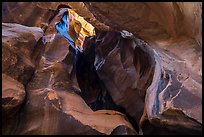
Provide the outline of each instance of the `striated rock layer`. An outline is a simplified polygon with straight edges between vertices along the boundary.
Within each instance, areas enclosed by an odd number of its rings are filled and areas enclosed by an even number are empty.
[[[116,32],[102,32],[97,35],[96,40],[98,45],[96,51],[95,67],[99,76],[104,83],[110,93],[111,96],[116,104],[124,108],[127,112],[129,114],[139,123],[139,121],[143,113],[145,96],[147,87],[149,86],[152,80],[153,72],[155,63],[151,49],[149,48],[147,44],[138,39],[127,38],[123,38],[120,33]]]
[[[31,35],[34,34],[39,34],[38,29],[43,34],[42,30],[39,28],[26,27],[21,25],[9,23],[3,23],[3,46],[11,50],[17,46],[19,46],[18,52],[13,55],[22,55],[18,57],[27,63],[30,63],[33,67],[33,75],[30,70],[29,80],[23,79],[22,83],[26,81],[25,85],[20,84],[21,80],[11,75],[13,77],[6,76],[10,71],[5,69],[3,76],[3,96],[2,101],[4,102],[3,106],[4,114],[11,117],[8,118],[4,116],[3,130],[3,134],[38,135],[55,135],[88,134],[86,135],[101,134],[137,134],[137,133],[127,119],[125,115],[119,112],[110,110],[105,110],[93,111],[78,94],[80,89],[79,88],[75,81],[72,81],[71,73],[73,68],[73,64],[67,63],[66,65],[63,61],[67,54],[69,55],[69,51],[67,47],[66,40],[60,38],[63,38],[57,34],[55,36],[52,42],[43,43],[42,40],[42,35]],[[39,53],[39,60],[36,66],[35,64],[37,60],[32,60],[33,57],[38,58],[32,51],[36,53],[39,51],[44,51],[43,55]],[[3,60],[12,60],[11,56],[3,56]],[[2,64],[3,67],[13,62],[9,61]],[[39,39],[37,43],[35,40],[35,36],[41,36],[41,38],[36,37],[36,40]],[[32,43],[28,45],[26,44],[31,41]],[[22,41],[21,45],[17,44]],[[15,31],[18,35],[14,35]],[[19,67],[17,63],[15,67]],[[6,54],[4,50],[3,55]],[[11,78],[17,79],[15,81]],[[12,88],[17,87],[15,90]],[[68,55],[68,60],[70,60]],[[18,72],[17,70],[13,70]]]
[[[68,80],[68,75],[64,68],[68,67],[62,63],[58,63],[53,66],[49,68],[42,71],[36,72],[34,79],[29,83],[27,90],[27,100],[25,105],[22,111],[21,110],[20,122],[16,131],[16,134],[64,134],[111,134],[114,128],[120,125],[125,125],[130,128],[133,133],[135,131],[130,124],[124,119],[124,115],[120,113],[112,111],[98,111],[94,112],[89,108],[81,97],[75,93],[77,90],[72,82]],[[107,121],[111,122],[110,124],[106,125]]]
[[[193,3],[185,2],[138,2],[134,3],[130,2],[113,2],[107,3],[89,2],[85,2],[86,7],[90,10],[97,20],[106,24],[117,30],[126,30],[133,33],[135,36],[139,36],[147,41],[153,41],[166,40],[170,38],[176,39],[183,36],[193,39],[201,46],[202,40],[201,35],[202,37],[202,19],[201,15],[202,11],[202,2],[191,2]]]
[[[133,128],[132,123],[137,123],[143,131],[139,134],[201,134],[202,130],[202,72],[201,68],[202,54],[202,13],[202,3],[198,2],[193,2],[189,3],[185,2],[139,2],[135,3],[127,2],[123,3],[117,2],[104,3],[94,2],[22,2],[4,2],[2,6],[2,69],[3,89],[2,96],[2,104],[4,116],[6,123],[3,123],[3,134],[107,134],[111,135],[120,134],[137,134]],[[85,37],[94,34],[91,28],[89,33],[88,23],[82,23],[81,16],[95,27],[96,34],[91,41],[96,49],[84,54],[95,55],[88,59],[91,63],[91,69],[83,69],[96,77],[100,86],[94,89],[89,85],[94,82],[95,78],[82,79],[77,81],[74,63],[76,54],[69,48],[65,39],[58,35],[54,27],[48,25],[56,14],[58,5],[66,5],[72,8],[70,10],[70,34],[79,46],[86,45],[83,49],[89,48],[90,38],[85,39]],[[127,114],[134,119],[129,123],[126,116],[119,112],[108,110],[93,111],[86,103],[96,101],[100,90],[104,93],[106,92],[117,106],[124,109]],[[102,99],[105,106],[111,102],[105,100],[102,95]],[[90,89],[82,91],[83,81],[85,89]],[[10,116],[6,119],[5,115]],[[13,86],[9,86],[11,82]]]
[[[117,30],[127,30],[131,32],[136,36],[139,36],[147,41],[153,50],[153,55],[155,67],[153,71],[153,79],[146,92],[144,115],[140,121],[144,134],[153,134],[154,131],[156,134],[169,134],[173,133],[196,134],[201,134],[202,128],[202,90],[201,92],[202,80],[201,63],[202,59],[201,44],[202,46],[201,33],[201,3],[86,3],[87,8],[94,14],[97,19]],[[113,76],[108,79],[113,78],[113,84],[119,84],[115,87],[120,87],[120,91],[125,84],[125,82],[120,83],[118,79],[123,80],[122,76],[126,78],[121,71],[117,73],[119,66],[115,64],[122,62],[119,55],[119,60],[113,58],[117,55],[119,48],[114,49],[103,57],[99,64],[101,71],[99,68],[99,74],[100,78],[108,77],[107,73],[113,72]],[[141,61],[140,57],[144,55],[144,53],[140,55],[141,51],[139,50],[135,50],[136,59]],[[128,96],[120,99],[122,101],[129,97],[127,92],[125,90],[120,92],[120,94],[124,94]],[[153,130],[148,130],[148,125],[143,123],[149,123]],[[148,60],[143,57],[145,63],[148,67]],[[156,128],[164,129],[157,132],[155,132]],[[107,64],[111,64],[111,67],[105,67]],[[109,88],[111,82],[106,82]],[[114,41],[112,41],[106,45],[111,45]],[[138,75],[133,74],[135,79]],[[114,74],[119,78],[115,79]],[[136,72],[139,72],[136,66]],[[109,59],[110,55],[114,56]],[[138,64],[142,66],[142,62]],[[129,82],[127,85],[134,82]],[[126,41],[125,46],[128,45]],[[148,71],[143,74],[144,76]],[[133,108],[133,103],[131,103]]]

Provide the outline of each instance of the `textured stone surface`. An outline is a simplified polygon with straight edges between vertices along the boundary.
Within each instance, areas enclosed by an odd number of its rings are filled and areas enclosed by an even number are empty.
[[[69,75],[66,70],[67,65],[59,62],[54,64],[50,67],[46,69],[42,70],[36,71],[35,76],[29,84],[27,90],[27,98],[26,103],[22,111],[20,118],[20,122],[16,130],[15,134],[62,134],[79,134],[109,134],[119,125],[124,125],[131,129],[134,134],[134,130],[123,114],[114,111],[102,110],[94,112],[88,107],[82,98],[78,95],[76,93],[78,89],[69,79]],[[107,126],[107,121],[109,123]]]
[[[83,45],[83,53],[81,53],[77,52],[76,57],[74,62],[77,62],[75,63],[76,71],[76,76],[78,84],[81,90],[81,94],[80,94],[84,100],[90,107],[92,110],[97,111],[95,110],[105,109],[118,111],[122,113],[126,113],[120,107],[115,104],[110,95],[107,89],[104,84],[104,82],[100,79],[94,66],[95,54],[95,50],[97,45],[95,43],[95,37],[86,37],[86,38]]]
[[[83,2],[33,2],[32,4],[36,5],[41,8],[45,9],[56,10],[59,5],[66,5],[72,8],[72,10],[73,10],[81,16],[87,21],[93,25],[95,25],[93,26],[99,29],[108,30],[109,30],[109,27],[95,18],[95,17],[89,10],[85,5]]]
[[[149,49],[147,44],[142,41],[138,39],[133,39],[123,38],[120,33],[116,32],[98,32],[96,40],[98,45],[97,46],[96,53],[95,66],[98,74],[101,80],[103,81],[115,103],[125,109],[127,113],[134,117],[138,124],[142,115],[144,107],[145,97],[147,87],[150,85],[152,79],[154,67],[154,58],[152,58],[152,51]]]
[[[118,30],[126,30],[133,33],[135,36],[139,36],[148,41],[156,41],[164,39],[172,38],[177,39],[178,37],[185,36],[195,39],[200,46],[202,45],[201,32],[202,34],[202,20],[201,16],[202,10],[202,4],[199,2],[194,2],[190,3],[186,2],[166,2],[168,3],[162,2],[139,2],[135,3],[129,2],[123,3],[125,2],[109,2],[111,3],[86,2],[85,4],[88,9],[92,12],[99,21],[104,23]]]
[[[28,82],[32,75],[35,69],[35,66],[36,60],[32,60],[34,53],[35,46],[40,37],[42,37],[43,33],[43,32],[40,28],[34,27],[28,27],[17,24],[9,23],[2,23],[2,72],[21,82],[22,84],[26,85],[27,81]]]
[[[192,62],[191,67],[189,63],[193,58],[189,59],[189,61],[187,56],[185,61],[174,55],[170,54],[166,54],[159,50],[155,56],[157,59],[153,81],[150,87],[148,88],[146,98],[146,112],[151,123],[155,125],[163,125],[171,131],[176,131],[180,133],[191,134],[201,134],[202,128],[202,81],[200,72],[201,62],[201,52],[194,50],[194,45],[188,42],[188,46],[182,49],[183,53],[180,55],[184,55],[188,53],[188,55],[197,59]],[[192,46],[190,49],[190,45]]]
[[[25,90],[23,85],[9,76],[4,74],[2,74],[2,108],[3,112],[2,113],[4,117],[8,118],[16,114],[18,111],[20,107],[24,100],[25,96]]]
[[[43,56],[44,62],[44,67],[47,67],[58,62],[60,62],[65,58],[69,51],[68,48],[69,44],[67,43],[66,39],[65,39],[61,36],[58,34],[50,34],[53,39],[52,41],[47,41],[46,45],[45,46],[45,51]]]
[[[118,126],[118,127],[114,129],[111,133],[111,135],[134,135],[138,134],[125,126]]]
[[[40,8],[31,2],[3,2],[2,5],[2,22],[9,23],[16,23],[21,24],[27,26],[34,27],[42,27],[44,23],[48,23],[50,16],[51,18],[54,14],[54,10],[49,10]],[[5,15],[7,16],[4,16]]]
[[[196,2],[189,3],[185,2],[169,2],[163,3],[147,2],[127,3],[113,2],[108,3],[90,2],[27,2],[11,2],[13,3],[4,2],[2,8],[3,22],[12,22],[30,26],[42,27],[44,23],[45,36],[40,39],[43,33],[40,28],[31,28],[15,24],[2,23],[2,61],[3,73],[17,80],[26,86],[33,73],[35,78],[29,83],[28,90],[28,98],[22,110],[9,120],[4,123],[3,130],[5,134],[114,134],[136,134],[131,125],[121,113],[113,111],[102,110],[93,112],[79,95],[81,94],[76,78],[75,72],[72,65],[73,62],[74,52],[67,48],[66,41],[58,35],[54,27],[47,26],[59,5],[69,5],[74,13],[70,17],[70,34],[79,46],[83,44],[84,37],[79,34],[85,34],[87,28],[83,27],[82,21],[77,20],[79,15],[83,17],[96,28],[96,45],[95,68],[100,79],[104,83],[105,87],[115,103],[124,108],[127,114],[131,115],[142,130],[141,134],[201,134],[202,130],[202,72],[201,68],[202,64],[202,13],[202,3]],[[145,42],[133,37],[134,36],[142,38]],[[91,98],[88,93],[86,99]],[[117,31],[128,30],[121,33]],[[35,75],[33,72],[37,67]],[[43,42],[48,42],[45,46]]]
[[[11,77],[7,75],[2,73],[2,134],[12,134],[12,132],[15,128],[17,126],[18,120],[18,116],[20,112],[22,105],[23,107],[23,102],[25,101],[25,97],[26,95],[24,86],[19,82]]]
[[[89,36],[94,34],[93,28],[91,24],[88,23],[84,20],[89,20],[91,17],[91,22],[98,22],[94,24],[102,24],[94,18],[94,17],[85,6],[82,1],[78,3],[68,2],[4,2],[3,4],[2,15],[6,15],[8,16],[3,16],[3,18],[2,22],[11,23],[16,23],[32,27],[39,27],[43,28],[48,25],[47,29],[45,33],[46,35],[48,34],[52,34],[57,33],[57,32],[53,24],[61,19],[61,16],[58,17],[54,15],[58,12],[56,8],[60,5],[65,5],[69,6],[73,5],[74,9],[78,9],[76,10],[81,12],[78,13],[82,13],[84,14],[78,14],[73,10],[69,9],[70,11],[70,17],[69,15],[70,23],[70,34],[75,41],[76,41],[76,45],[81,46],[83,45],[83,42],[85,38],[85,36]],[[78,15],[86,15],[82,17]]]
[[[202,54],[201,49],[202,43],[201,24],[202,26],[201,17],[201,11],[202,3],[131,3],[95,3],[85,3],[88,9],[94,14],[97,19],[113,28],[117,30],[127,30],[131,32],[135,35],[145,39],[154,50],[154,56],[156,64],[154,72],[154,77],[152,82],[146,93],[145,106],[147,112],[147,116],[151,124],[152,124],[156,127],[163,128],[163,132],[156,132],[159,134],[167,134],[173,132],[178,133],[199,134],[201,133],[202,119],[202,93],[201,89],[202,83],[202,73],[201,68]],[[104,64],[108,64],[106,58],[102,61]],[[105,72],[110,73],[108,66]],[[154,130],[150,132],[146,132],[146,134],[151,134]],[[112,60],[112,65],[116,63]],[[148,127],[143,126],[144,130]],[[103,77],[108,75],[103,74]],[[136,51],[135,54],[139,54]],[[195,100],[193,102],[189,100]]]
[[[108,110],[92,111],[91,109],[78,94],[80,89],[71,79],[72,65],[69,61],[66,64],[62,62],[66,55],[70,53],[68,50],[66,40],[57,34],[51,42],[47,42],[45,45],[44,53],[41,58],[40,63],[31,80],[26,87],[26,98],[25,103],[22,108],[20,112],[14,117],[6,123],[4,123],[3,134],[21,134],[25,135],[42,134],[58,135],[77,134],[88,134],[86,135],[95,134],[110,134],[114,129],[120,125],[124,125],[124,129],[120,132],[128,133],[129,131],[131,134],[136,133],[132,126],[128,121],[125,115],[121,113],[114,111]],[[26,51],[31,51],[23,54],[20,52],[22,56],[32,63],[30,57],[32,51],[28,50]],[[19,42],[26,40],[18,36]],[[12,38],[9,43],[13,42],[16,47],[15,42]],[[21,30],[27,28],[21,26]],[[17,32],[19,35],[23,33]],[[30,34],[33,39],[35,37]],[[108,126],[106,122],[110,122]],[[27,41],[30,39],[27,36]],[[36,44],[43,44],[42,42]],[[28,46],[25,48],[29,48]],[[11,61],[8,63],[12,63]]]
[[[112,32],[103,32],[97,34],[96,42],[98,45],[96,51],[95,67],[100,78],[106,86],[111,96],[116,104],[122,106],[141,126],[144,134],[152,134],[155,128],[162,129],[158,130],[157,134],[200,134],[202,125],[202,97],[201,78],[199,74],[199,68],[201,64],[200,59],[201,51],[192,50],[195,45],[188,43],[189,48],[183,49],[183,56],[187,52],[191,52],[190,56],[194,56],[197,60],[192,63],[197,67],[186,66],[191,60],[186,61],[182,60],[173,54],[158,48],[157,51],[145,43],[138,39],[134,38],[122,38],[119,34]],[[150,121],[150,125],[152,129],[148,131],[147,121]],[[143,111],[145,105],[144,116],[141,118]],[[191,71],[196,68],[198,72]],[[145,119],[145,115],[149,117]],[[195,100],[192,102],[189,100]]]

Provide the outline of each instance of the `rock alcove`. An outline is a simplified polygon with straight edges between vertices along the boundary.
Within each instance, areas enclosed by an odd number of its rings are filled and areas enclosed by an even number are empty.
[[[202,130],[202,72],[201,68],[202,54],[202,2],[170,2],[166,3],[160,2],[139,2],[133,3],[127,2],[123,3],[77,2],[2,2],[2,9],[2,123],[2,134],[23,135],[102,135],[127,135],[180,134],[201,134]],[[76,54],[64,37],[59,34],[55,28],[55,24],[63,17],[59,14],[62,8],[68,8],[69,14],[69,34],[79,48],[83,49],[83,54]]]

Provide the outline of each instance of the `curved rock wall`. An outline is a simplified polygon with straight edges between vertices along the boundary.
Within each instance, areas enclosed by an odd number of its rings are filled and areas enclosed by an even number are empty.
[[[106,135],[115,134],[137,134],[135,130],[129,122],[124,114],[115,111],[109,110],[92,111],[90,108],[79,95],[80,91],[79,87],[74,79],[75,75],[73,71],[72,56],[65,39],[64,39],[59,35],[52,28],[44,29],[45,33],[40,27],[29,27],[12,23],[2,23],[3,33],[2,38],[3,44],[2,48],[3,50],[2,55],[3,79],[3,95],[2,100],[4,103],[2,104],[4,112],[3,134],[44,135],[81,134],[108,134]],[[24,23],[19,20],[15,20],[16,23]],[[12,83],[15,89],[7,84]],[[70,62],[63,61],[67,58]],[[21,5],[26,3],[17,3]],[[35,26],[38,24],[33,24],[31,25]]]
[[[146,94],[144,114],[140,122],[141,126],[145,123],[145,118],[152,124],[153,130],[149,131],[146,130],[148,126],[147,125],[143,126],[144,134],[151,134],[156,127],[163,128],[164,132],[158,130],[157,134],[167,134],[172,132],[176,133],[201,134],[202,118],[202,104],[202,87],[202,71],[201,69],[202,53],[201,27],[202,23],[201,19],[202,3],[170,3],[151,3],[147,2],[131,3],[96,3],[92,2],[90,3],[85,3],[88,9],[94,14],[97,19],[116,30],[127,30],[135,35],[142,38],[153,48],[154,54],[154,58],[156,62],[153,79],[151,84],[147,90]],[[99,75],[102,79],[107,76],[111,72],[111,68],[115,70],[113,73],[119,74],[118,77],[123,75],[124,73],[117,72],[118,66],[114,69],[113,65],[120,62],[112,57],[111,67],[107,66],[105,70],[103,68],[103,75]],[[107,58],[111,55],[118,55],[111,51],[102,62],[101,68],[105,67],[105,64],[109,62]],[[120,94],[127,94],[129,93],[121,90]],[[140,54],[140,50],[136,50],[135,55]],[[115,87],[118,87],[125,84],[123,82]],[[117,84],[124,80],[120,79],[117,83]],[[141,58],[136,55],[137,60]],[[190,100],[197,100],[191,103]],[[134,74],[134,78],[136,78],[137,74]],[[125,45],[128,45],[126,41]]]
[[[53,17],[55,16],[59,5],[66,5],[71,7],[72,17],[73,21],[70,28],[70,35],[77,41],[78,39],[78,45],[87,45],[90,39],[78,36],[90,28],[75,17],[79,15],[95,27],[96,35],[94,40],[95,50],[95,58],[91,58],[94,63],[94,69],[113,100],[118,106],[123,108],[136,122],[141,128],[138,134],[201,134],[202,130],[202,72],[201,68],[202,64],[202,3],[198,2],[139,2],[135,3],[127,2],[123,3],[117,2],[102,3],[96,2],[3,2],[2,9],[3,20],[2,27],[2,68],[3,66],[2,77],[4,82],[2,95],[3,107],[4,112],[14,113],[8,118],[6,118],[7,123],[3,125],[3,134],[113,134],[137,134],[125,115],[115,111],[107,110],[92,111],[80,96],[81,92],[76,79],[76,73],[73,66],[75,53],[68,48],[66,41],[57,32],[54,27],[48,25]],[[12,87],[8,87],[9,82],[14,83],[17,87],[14,94]],[[83,29],[79,30],[80,26],[80,22]],[[87,99],[92,96],[87,94]],[[10,105],[8,101],[12,101]]]
[[[152,80],[153,72],[155,63],[151,49],[147,47],[147,43],[144,42],[138,39],[133,39],[123,38],[120,33],[116,32],[103,32],[96,35],[99,37],[96,37],[97,45],[95,63],[96,70],[99,76],[106,86],[116,104],[126,109],[129,114],[135,118],[138,123],[140,119],[143,112],[144,102],[147,88],[150,84]]]
[[[190,2],[192,3],[186,2],[138,2],[134,3],[128,2],[124,3],[124,2],[116,2],[104,3],[92,2],[88,3],[84,3],[87,7],[95,16],[98,20],[118,30],[126,30],[133,33],[136,36],[138,36],[147,41],[151,41],[166,40],[170,38],[178,39],[178,37],[186,36],[196,40],[201,47],[202,44],[201,34],[202,32],[202,20],[201,16],[202,12],[202,3],[198,2]]]

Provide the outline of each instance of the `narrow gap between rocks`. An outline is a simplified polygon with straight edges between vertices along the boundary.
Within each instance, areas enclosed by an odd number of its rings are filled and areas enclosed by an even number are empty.
[[[69,14],[65,11],[62,15],[58,23],[54,22],[56,24],[56,28],[61,35],[66,39],[69,44],[69,51],[72,55],[72,59],[73,67],[72,73],[75,73],[79,87],[80,87],[81,92],[78,93],[84,100],[87,104],[93,111],[102,110],[113,110],[118,111],[122,113],[127,117],[129,121],[138,133],[141,132],[137,122],[131,115],[127,113],[125,109],[121,106],[115,104],[109,92],[103,82],[99,77],[97,73],[94,65],[95,59],[95,54],[98,43],[97,37],[100,39],[94,32],[94,27],[72,10],[68,8]],[[134,50],[134,62],[136,69],[140,69],[139,70],[140,79],[144,75],[150,75],[149,72],[153,75],[149,69],[151,69],[151,64],[146,64],[151,61],[152,57],[150,56],[139,47]],[[76,36],[75,41],[70,36],[72,30],[69,28],[69,24],[73,17],[77,18],[78,24],[81,24],[81,26],[90,26],[86,27],[92,30],[87,30],[83,29],[79,32],[78,39]],[[119,33],[121,38],[124,37],[135,37],[127,31],[123,31]],[[50,24],[54,25],[52,20],[55,20],[55,16],[60,16],[55,14],[50,20]],[[147,79],[146,88],[150,85],[151,81]],[[64,8],[65,6],[62,5],[58,7]],[[146,59],[146,63],[144,63],[144,59]],[[143,99],[145,95],[143,92]],[[87,25],[82,24],[83,23]]]

